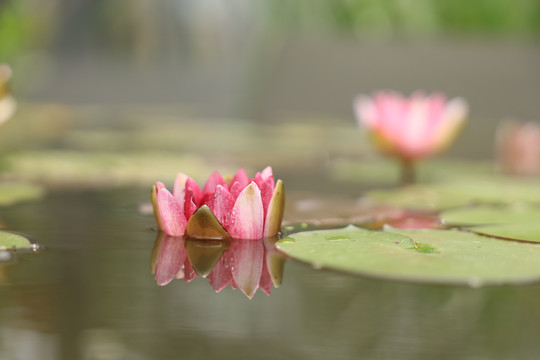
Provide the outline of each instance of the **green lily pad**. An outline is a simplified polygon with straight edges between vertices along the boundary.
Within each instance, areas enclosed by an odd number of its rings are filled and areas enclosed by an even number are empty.
[[[471,225],[482,225],[524,223],[538,223],[540,219],[540,206],[534,206],[523,204],[517,204],[513,206],[478,206],[447,210],[441,213],[440,216],[444,222],[448,224]]]
[[[473,204],[510,204],[516,202],[540,202],[539,181],[505,177],[495,177],[483,179],[476,178],[467,180],[429,184],[418,184],[395,189],[372,191],[367,194],[368,199],[389,205],[432,210],[449,208]]]
[[[293,234],[277,243],[279,249],[292,257],[312,264],[316,267],[326,267],[372,277],[414,282],[441,284],[459,284],[473,286],[526,283],[540,281],[540,245],[502,240],[454,230],[413,230],[391,229],[382,232],[365,230],[351,225],[343,229],[305,232]]]
[[[33,151],[13,153],[6,158],[6,172],[11,178],[35,181],[50,187],[101,187],[124,186],[147,186],[158,180],[165,181],[173,181],[178,171],[185,171],[195,178],[204,178],[214,170],[203,158],[193,155],[182,155],[166,152],[91,152],[61,150]],[[233,174],[236,169],[224,169]]]
[[[0,231],[0,250],[12,250],[16,249],[27,248],[32,245],[30,241],[25,237],[21,235],[16,234],[4,231]]]
[[[0,183],[0,205],[11,205],[19,202],[33,200],[38,199],[43,196],[44,192],[43,188],[37,185],[20,183]]]
[[[512,224],[489,225],[483,226],[471,227],[470,229],[480,234],[502,238],[533,242],[540,242],[540,223],[514,223]]]
[[[455,224],[468,227],[469,229],[482,234],[499,237],[527,241],[540,242],[540,207],[522,204],[512,206],[482,206],[449,210],[442,213],[441,216],[444,222],[448,224]]]

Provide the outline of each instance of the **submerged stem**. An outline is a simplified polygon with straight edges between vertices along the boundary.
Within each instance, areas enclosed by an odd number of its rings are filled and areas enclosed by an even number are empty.
[[[413,160],[404,158],[402,159],[401,160],[401,184],[403,185],[407,185],[415,183],[416,179],[416,175],[415,164]]]

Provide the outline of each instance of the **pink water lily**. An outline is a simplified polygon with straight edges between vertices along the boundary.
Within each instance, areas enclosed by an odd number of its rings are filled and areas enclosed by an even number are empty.
[[[398,93],[381,91],[376,93],[371,96],[361,95],[354,100],[354,109],[359,124],[368,130],[379,150],[386,154],[398,157],[406,164],[410,164],[416,160],[433,155],[447,148],[452,142],[462,127],[466,118],[468,110],[466,102],[461,97],[448,100],[443,94],[435,93],[428,95],[418,91],[407,98]]]
[[[244,169],[240,169],[230,181],[226,181],[218,172],[214,172],[207,181],[202,190],[195,181],[183,173],[179,173],[176,179],[172,193],[167,190],[162,182],[157,182],[152,191],[152,200],[154,208],[154,213],[160,229],[171,236],[184,236],[197,239],[259,239],[276,236],[280,229],[283,216],[285,196],[283,183],[280,179],[275,183],[271,167],[267,167],[251,180]]]

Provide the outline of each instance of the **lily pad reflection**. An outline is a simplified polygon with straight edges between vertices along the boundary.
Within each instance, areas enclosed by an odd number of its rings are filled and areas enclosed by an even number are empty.
[[[191,282],[197,276],[208,278],[211,285],[217,293],[229,286],[234,289],[240,289],[250,300],[255,294],[257,289],[261,289],[265,294],[270,295],[272,286],[277,287],[281,284],[286,257],[277,251],[274,246],[275,239],[245,240],[207,240],[168,236],[161,231],[157,237],[153,248],[151,265],[157,284],[161,286],[168,284],[174,279],[183,279],[187,282]]]

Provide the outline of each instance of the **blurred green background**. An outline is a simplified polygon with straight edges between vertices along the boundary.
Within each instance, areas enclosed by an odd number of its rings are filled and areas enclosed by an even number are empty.
[[[14,70],[13,90],[21,105],[14,119],[0,134],[3,152],[31,147],[91,148],[116,150],[137,147],[143,149],[187,150],[198,142],[211,150],[207,157],[226,154],[236,159],[241,151],[231,150],[218,138],[206,139],[194,124],[203,121],[207,129],[218,124],[223,131],[251,128],[243,138],[267,135],[266,139],[290,143],[316,132],[325,136],[318,150],[330,155],[353,152],[360,148],[360,137],[340,141],[335,137],[354,132],[356,127],[351,104],[356,95],[382,89],[392,89],[408,94],[416,90],[442,91],[450,97],[461,96],[470,102],[471,114],[468,126],[448,155],[456,157],[492,159],[496,124],[504,120],[537,120],[540,112],[540,2],[533,0],[381,0],[202,0],[176,0],[158,1],[136,0],[0,0],[0,62],[8,62]],[[156,137],[170,141],[149,141],[148,130],[161,133]],[[253,166],[263,167],[274,159],[268,157]],[[292,153],[274,141],[272,148]],[[111,132],[123,136],[121,141],[110,136]],[[21,135],[34,141],[20,142]],[[337,151],[330,143],[340,143]],[[182,138],[183,133],[196,135]]]
[[[540,2],[533,0],[333,0],[235,0],[231,1],[205,0],[148,1],[144,0],[1,0],[0,5],[0,61],[9,62],[15,70],[14,82],[17,96],[21,99],[35,102],[57,102],[69,104],[142,104],[177,105],[194,114],[218,117],[238,117],[261,121],[293,116],[318,116],[351,117],[350,102],[355,93],[390,88],[408,93],[416,89],[438,90],[469,99],[477,119],[511,116],[530,119],[537,116],[540,88],[538,36],[540,32]]]

